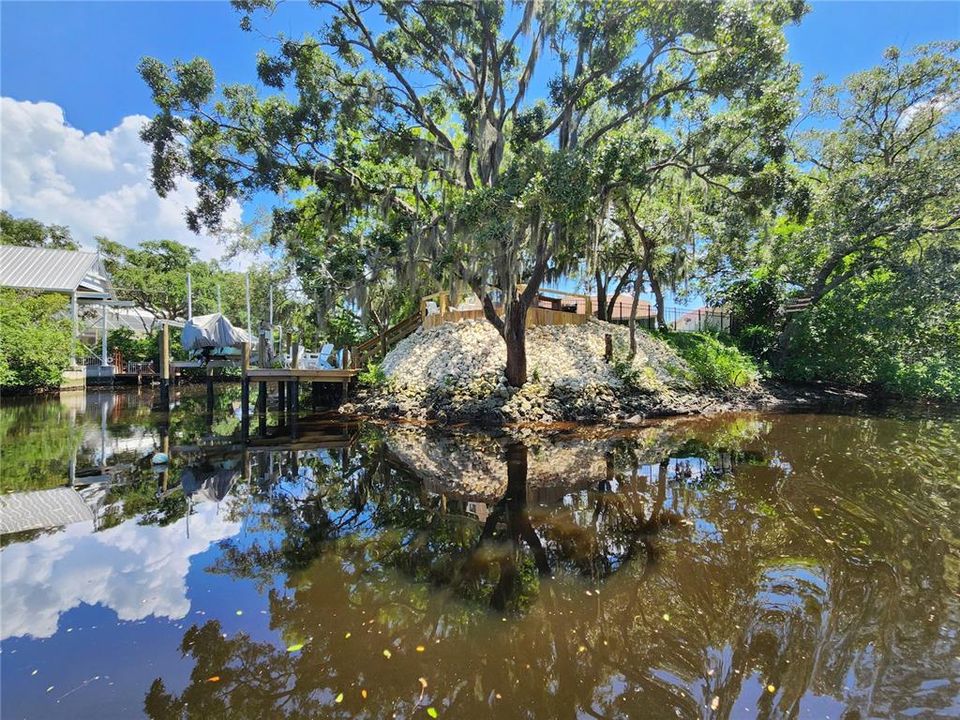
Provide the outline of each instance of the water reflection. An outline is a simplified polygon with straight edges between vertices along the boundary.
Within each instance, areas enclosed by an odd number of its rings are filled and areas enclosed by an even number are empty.
[[[206,550],[212,543],[235,534],[241,525],[228,517],[230,513],[217,513],[215,507],[195,510],[188,532],[185,518],[166,526],[123,524],[93,534],[83,525],[74,525],[57,534],[42,537],[32,542],[8,546],[3,552],[2,639],[19,636],[49,638],[57,631],[60,615],[81,605],[100,605],[113,611],[120,620],[137,620],[151,616],[180,619],[189,611],[185,579],[192,557]]]
[[[945,717],[960,714],[960,541],[956,520],[960,513],[960,423],[825,416],[739,416],[661,423],[639,430],[523,439],[432,432],[407,428],[341,427],[321,419],[300,418],[298,438],[278,432],[240,444],[235,425],[221,433],[172,414],[169,426],[170,463],[164,480],[151,473],[143,506],[105,530],[79,526],[3,549],[4,715],[82,717],[118,698],[150,717],[424,717],[429,706],[445,717]],[[42,691],[6,682],[19,676],[7,648],[42,659],[65,678],[72,670],[22,636],[66,642],[58,619],[80,604],[111,609],[122,623],[107,633],[133,632],[123,622],[157,622],[153,644],[131,645],[125,663],[141,659],[135,681],[120,689],[86,685],[56,707]],[[109,665],[93,643],[87,655]]]

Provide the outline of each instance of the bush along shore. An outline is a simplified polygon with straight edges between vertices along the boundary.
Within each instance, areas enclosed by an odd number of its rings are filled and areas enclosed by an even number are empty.
[[[649,417],[753,408],[780,404],[783,400],[759,382],[759,373],[753,362],[736,348],[709,334],[662,336],[637,330],[637,352],[630,358],[628,329],[593,319],[582,325],[530,327],[527,332],[528,382],[520,389],[509,386],[504,375],[505,347],[494,328],[482,320],[444,324],[429,330],[420,329],[397,345],[378,365],[369,367],[361,376],[361,388],[354,402],[341,406],[341,413],[448,423],[470,423],[488,427],[566,422],[631,424]],[[605,359],[606,334],[613,339],[613,358]]]

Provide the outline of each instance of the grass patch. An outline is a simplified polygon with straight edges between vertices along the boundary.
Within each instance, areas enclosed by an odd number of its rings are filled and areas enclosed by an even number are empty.
[[[691,333],[677,332],[662,334],[663,339],[671,345],[690,367],[690,375],[686,378],[701,388],[715,390],[723,390],[748,386],[755,382],[760,374],[754,360],[739,350],[727,337],[705,333]]]

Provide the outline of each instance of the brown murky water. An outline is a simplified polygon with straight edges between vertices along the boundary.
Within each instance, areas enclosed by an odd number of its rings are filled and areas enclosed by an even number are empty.
[[[7,405],[0,413],[4,492],[62,487],[70,477],[91,518],[58,529],[38,528],[2,536],[2,677],[2,718],[488,718],[940,718],[960,716],[960,420],[826,415],[740,415],[656,423],[642,429],[510,440],[466,433],[446,435],[409,428],[344,427],[309,418],[268,418],[267,435],[244,446],[228,395],[207,417],[200,399],[185,394],[167,422],[151,410],[148,394],[91,394],[81,400]],[[170,463],[151,467],[152,455],[167,447]]]

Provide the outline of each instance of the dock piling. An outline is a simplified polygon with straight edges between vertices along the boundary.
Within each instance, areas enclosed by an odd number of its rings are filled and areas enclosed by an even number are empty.
[[[162,325],[160,356],[161,373],[160,392],[160,402],[164,410],[169,410],[170,394],[170,364],[169,341],[169,325],[165,321]]]
[[[249,433],[249,412],[250,390],[250,343],[243,343],[241,354],[242,381],[241,402],[241,434],[245,441]]]

